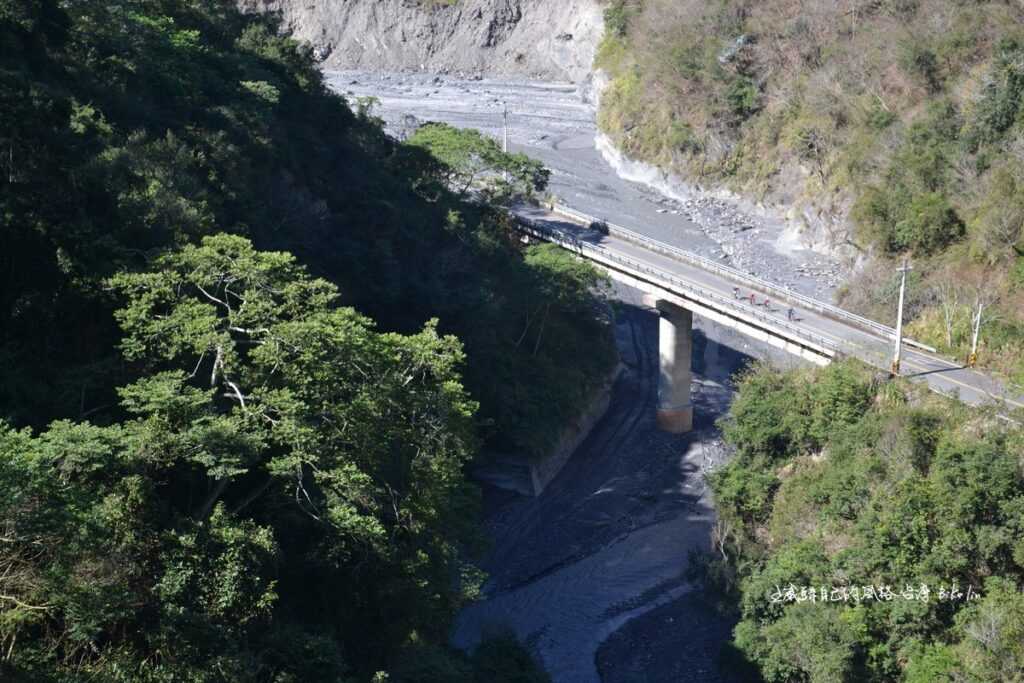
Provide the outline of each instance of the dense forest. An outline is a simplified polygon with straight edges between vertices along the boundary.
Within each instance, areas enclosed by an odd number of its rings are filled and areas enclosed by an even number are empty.
[[[723,426],[726,438],[737,450],[734,459],[711,477],[719,514],[714,558],[702,566],[706,577],[726,595],[741,617],[727,661],[739,669],[740,680],[835,682],[905,681],[914,683],[1024,681],[1024,432],[990,411],[969,408],[904,381],[889,382],[858,363],[844,362],[819,370],[778,371],[765,366],[754,367],[740,379],[738,395]]]
[[[128,0],[119,3],[0,0],[0,386],[0,677],[5,681],[543,681],[524,651],[499,634],[468,656],[444,647],[454,611],[476,595],[483,578],[471,562],[480,549],[478,494],[465,475],[471,461],[499,451],[541,457],[613,364],[611,335],[597,273],[551,247],[520,245],[502,211],[475,200],[456,183],[484,162],[511,169],[511,183],[492,188],[491,200],[544,185],[545,172],[521,158],[495,156],[494,144],[433,127],[405,145],[387,137],[367,106],[352,107],[326,89],[310,55],[265,18],[246,17],[217,0]]]
[[[754,199],[797,208],[796,216],[811,215],[861,260],[861,267],[839,297],[842,305],[885,323],[894,321],[895,266],[907,255],[915,262],[909,290],[910,334],[962,360],[971,351],[976,317],[982,317],[978,362],[1024,387],[1024,5],[1010,0],[844,0],[830,3],[779,0],[613,0],[606,4],[606,35],[595,64],[608,72],[612,80],[600,103],[599,125],[627,154],[659,165],[705,187],[726,187]]]

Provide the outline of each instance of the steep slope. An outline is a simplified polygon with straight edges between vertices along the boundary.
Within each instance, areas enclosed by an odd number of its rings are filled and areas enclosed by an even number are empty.
[[[438,0],[351,0],[327,3],[303,3],[292,0],[241,0],[241,6],[248,11],[278,13],[294,37],[313,46],[315,55],[329,68],[357,68],[391,70],[416,69],[443,72],[510,74],[554,80],[579,81],[587,77],[603,30],[601,10],[595,0],[463,0],[442,2]]]
[[[478,589],[479,575],[463,561],[477,543],[475,491],[462,470],[482,442],[505,452],[544,451],[615,360],[601,304],[592,294],[595,274],[552,246],[524,246],[513,236],[503,212],[467,201],[446,188],[451,169],[425,149],[388,138],[377,122],[329,91],[308,52],[263,17],[247,17],[220,0],[128,0],[122,3],[0,0],[0,358],[4,367],[0,387],[0,681],[193,681],[197,683],[369,680],[384,669],[393,681],[472,681],[474,664],[443,649],[451,616]]]
[[[819,243],[824,237],[858,256],[863,269],[841,297],[842,304],[882,321],[895,315],[894,263],[908,255],[915,261],[910,310],[916,336],[964,359],[972,349],[972,317],[998,299],[998,312],[983,335],[978,360],[1024,382],[1021,347],[1024,336],[1024,64],[1024,10],[1019,3],[988,1],[962,3],[949,0],[858,0],[840,3],[800,3],[789,1],[614,0],[606,11],[607,34],[595,61],[612,81],[602,98],[598,124],[616,146],[631,157],[652,163],[704,188],[726,189],[757,200],[801,224]]]

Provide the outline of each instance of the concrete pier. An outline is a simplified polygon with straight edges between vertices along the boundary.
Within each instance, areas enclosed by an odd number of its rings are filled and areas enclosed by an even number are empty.
[[[686,433],[693,429],[693,407],[691,395],[692,312],[667,301],[658,299],[657,308],[660,314],[659,333],[659,356],[660,360],[658,390],[657,423],[660,429],[672,433]]]

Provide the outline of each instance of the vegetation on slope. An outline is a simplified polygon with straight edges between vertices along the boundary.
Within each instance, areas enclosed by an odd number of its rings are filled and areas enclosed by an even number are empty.
[[[1013,681],[1024,676],[1024,434],[988,412],[962,407],[907,383],[878,382],[864,366],[847,361],[824,369],[781,372],[760,366],[741,378],[737,398],[724,425],[726,438],[736,449],[735,458],[712,478],[719,514],[717,537],[722,555],[708,565],[709,575],[736,599],[742,617],[733,637],[736,656],[750,665],[745,677],[777,681]],[[960,596],[941,595],[956,586]]]
[[[309,54],[266,22],[211,0],[133,0],[121,3],[0,0],[0,232],[0,356],[6,369],[0,383],[0,679],[23,681],[365,681],[384,670],[396,681],[544,680],[515,644],[500,638],[467,658],[444,648],[454,610],[476,594],[481,578],[469,561],[479,549],[477,498],[463,471],[482,449],[542,454],[611,365],[612,345],[593,271],[552,248],[521,247],[503,213],[449,191],[455,161],[388,139],[375,121],[326,90]],[[519,159],[496,159],[530,171],[542,185],[543,173]]]
[[[787,0],[612,0],[606,10],[606,36],[596,63],[613,77],[601,105],[599,124],[627,154],[662,166],[703,185],[724,185],[751,196],[837,216],[840,229],[835,237],[875,256],[840,296],[842,304],[884,322],[895,317],[893,262],[912,254],[917,266],[910,311],[921,318],[910,332],[962,359],[967,357],[973,335],[963,333],[977,307],[976,292],[960,283],[980,280],[996,302],[987,313],[996,326],[982,336],[981,361],[1024,385],[1024,27],[1024,7],[1011,1],[860,0],[832,3],[810,3]]]

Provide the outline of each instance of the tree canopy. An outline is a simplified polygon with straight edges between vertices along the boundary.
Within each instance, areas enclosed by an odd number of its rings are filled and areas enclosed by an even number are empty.
[[[407,142],[411,146],[424,149],[441,162],[442,174],[451,189],[463,196],[477,188],[488,201],[506,202],[516,198],[530,198],[546,189],[550,173],[541,163],[521,153],[505,153],[494,140],[473,129],[460,129],[444,123],[432,122],[419,126]]]
[[[450,167],[429,149],[389,139],[367,109],[354,111],[325,87],[309,51],[281,34],[271,18],[244,16],[231,5],[210,0],[130,0],[121,3],[0,0],[0,232],[0,356],[7,370],[0,379],[0,679],[23,681],[364,681],[383,671],[395,681],[491,681],[492,673],[544,680],[519,645],[500,639],[467,656],[446,647],[449,621],[462,603],[478,594],[483,577],[471,562],[480,553],[478,494],[465,475],[470,462],[498,451],[542,457],[614,361],[611,336],[595,273],[564,255],[520,244],[504,211],[448,189]],[[545,177],[539,165],[518,160],[539,181]]]
[[[744,675],[771,681],[1014,681],[1024,675],[1024,643],[1022,639],[1024,568],[1024,432],[986,411],[965,408],[909,385],[876,382],[866,367],[848,361],[819,370],[778,371],[761,366],[741,379],[739,396],[724,424],[726,437],[737,449],[734,459],[711,477],[719,512],[717,559],[710,562],[708,575],[732,598],[741,619],[734,632],[735,658],[754,667]]]

